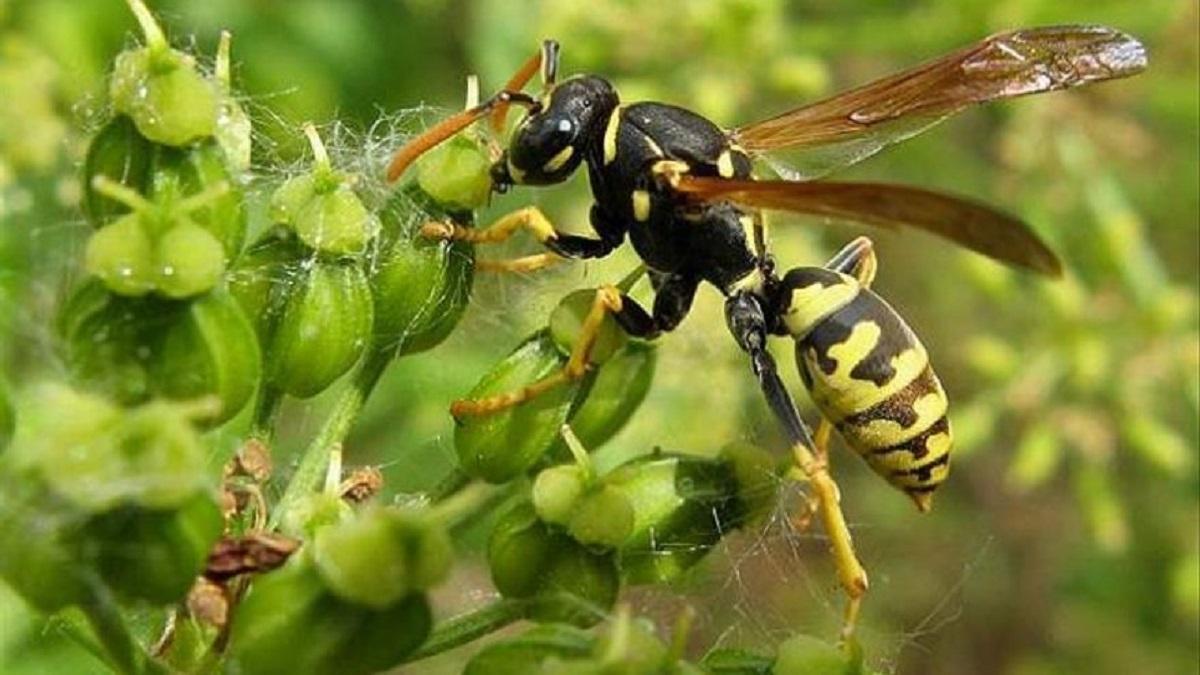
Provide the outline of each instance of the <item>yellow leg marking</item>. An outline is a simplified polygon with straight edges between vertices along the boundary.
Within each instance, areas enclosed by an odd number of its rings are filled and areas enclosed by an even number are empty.
[[[651,174],[657,180],[665,183],[673,188],[677,188],[681,176],[688,173],[690,169],[685,162],[674,160],[659,160],[654,163],[651,168]]]
[[[454,223],[435,221],[424,224],[421,229],[422,236],[433,239],[463,240],[475,243],[497,243],[505,241],[521,228],[528,229],[542,243],[557,236],[553,226],[539,208],[530,206],[513,212],[502,217],[485,229],[469,228]]]
[[[564,258],[549,252],[511,259],[501,260],[476,260],[476,269],[489,272],[528,273],[546,268],[562,262]]]
[[[563,368],[547,377],[516,391],[482,399],[455,401],[451,407],[451,414],[457,418],[491,414],[524,403],[554,388],[583,377],[590,367],[590,356],[606,314],[619,312],[623,305],[620,292],[615,286],[603,286],[598,288],[591,307],[581,326],[579,338]]]
[[[842,631],[842,639],[849,639],[854,633],[861,599],[868,589],[868,579],[865,571],[854,552],[852,538],[841,509],[838,488],[828,471],[827,458],[818,458],[812,449],[797,444],[792,449],[797,464],[808,478],[815,498],[819,506],[824,528],[829,539],[839,580],[849,600]]]

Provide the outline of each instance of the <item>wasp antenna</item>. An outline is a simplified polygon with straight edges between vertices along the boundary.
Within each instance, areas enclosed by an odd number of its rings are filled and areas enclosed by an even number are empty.
[[[552,39],[547,39],[543,41],[540,57],[540,66],[542,83],[546,87],[553,87],[557,78],[561,47],[557,41]]]
[[[508,81],[504,87],[504,91],[515,92],[520,92],[534,75],[542,69],[543,57],[543,50],[539,50],[520,67]],[[500,102],[491,113],[490,125],[494,133],[498,135],[503,132],[509,107],[507,102]]]

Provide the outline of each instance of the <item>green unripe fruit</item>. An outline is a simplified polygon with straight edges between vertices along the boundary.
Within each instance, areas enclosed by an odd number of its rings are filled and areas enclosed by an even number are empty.
[[[772,672],[778,675],[860,675],[862,671],[861,659],[857,660],[843,649],[812,636],[801,634],[797,634],[780,644]]]
[[[224,291],[214,291],[201,297],[181,308],[175,320],[164,326],[160,335],[161,339],[148,366],[157,393],[176,400],[194,400],[206,396],[215,397],[219,404],[216,415],[203,421],[218,425],[234,417],[252,398],[261,373],[261,360],[257,341],[251,324],[235,300]]]
[[[97,192],[92,179],[101,174],[140,193],[147,192],[156,152],[155,146],[138,132],[132,120],[125,115],[117,115],[92,138],[84,164],[82,205],[90,223],[98,228],[110,222],[118,216],[130,212],[130,206]]]
[[[213,496],[206,491],[201,491],[178,508],[165,510],[153,510],[132,506],[124,506],[97,516],[86,527],[85,534],[92,542],[97,557],[96,564],[106,584],[123,597],[158,604],[174,602],[184,597],[204,567],[210,550],[223,530],[223,516]]]
[[[504,514],[495,525],[488,546],[488,560],[494,584],[504,597],[533,599],[530,618],[546,622],[560,621],[585,626],[595,624],[615,602],[620,580],[613,554],[595,553],[566,535],[552,531],[537,518],[530,502],[521,502]]]
[[[773,658],[745,650],[739,649],[723,649],[710,650],[699,663],[705,671],[714,675],[770,675],[772,671]]]
[[[657,362],[657,347],[645,342],[630,340],[596,371],[593,381],[582,397],[582,401],[568,419],[572,429],[586,448],[598,448],[618,433],[632,417],[644,400],[652,382]],[[555,456],[560,456],[567,451],[560,441],[556,447]]]
[[[760,522],[772,512],[778,502],[782,471],[776,458],[764,449],[746,442],[733,442],[722,448],[718,457],[728,462],[732,469],[742,514],[742,521],[739,526],[753,525]]]
[[[282,391],[297,397],[309,397],[321,392],[352,367],[361,356],[371,336],[373,316],[373,305],[366,277],[358,265],[351,262],[311,261],[304,280],[287,289],[291,291],[273,332],[267,352],[267,372],[269,380]]]
[[[155,289],[159,278],[156,269],[154,244],[143,226],[139,214],[128,214],[94,233],[88,241],[85,252],[84,264],[86,271],[99,278],[112,292],[126,296],[142,296]]]
[[[259,578],[235,612],[231,641],[231,665],[239,672],[252,675],[288,672],[339,675],[365,675],[392,668],[427,640],[433,621],[425,596],[418,594],[409,595],[384,609],[376,610],[347,602],[329,592],[315,566],[305,557],[299,556],[285,567]]]
[[[354,255],[362,253],[371,239],[377,234],[379,226],[373,215],[368,211],[349,184],[346,177],[327,168],[318,167],[313,173],[300,175],[289,180],[276,191],[271,200],[270,215],[275,222],[288,226],[305,244],[314,250],[333,255]]]
[[[579,341],[583,324],[593,305],[596,295],[594,290],[585,289],[573,292],[564,297],[552,312],[549,319],[549,332],[552,338],[564,355],[569,355],[574,347]],[[628,337],[610,313],[605,315],[589,357],[590,363],[598,365],[603,364],[628,342]]]
[[[158,269],[157,288],[163,295],[173,298],[186,298],[197,295],[213,288],[220,280],[225,268],[225,252],[221,244],[211,233],[199,226],[191,223],[182,223],[167,231],[159,240],[157,262]]]
[[[629,501],[621,491],[609,486],[603,486],[579,500],[577,508],[570,518],[568,524],[568,531],[572,538],[585,545],[602,548],[614,548],[623,544],[633,531],[635,516],[632,506]]]
[[[580,467],[575,465],[562,465],[548,468],[538,473],[532,488],[531,499],[538,518],[544,522],[562,526],[567,525],[588,488],[588,478]]]
[[[455,429],[455,446],[461,468],[470,475],[494,483],[506,482],[524,473],[543,457],[558,437],[559,429],[566,420],[581,384],[576,381],[559,386],[523,404],[489,415],[464,418]],[[564,363],[561,353],[546,331],[534,335],[485,375],[467,395],[470,400],[518,390],[559,370]]]
[[[462,135],[458,135],[424,154],[416,164],[417,182],[420,188],[436,202],[448,209],[473,210],[486,204],[492,190],[492,181],[490,171],[492,162],[482,144]]]
[[[533,672],[546,672],[550,663],[583,659],[590,655],[594,639],[590,633],[570,625],[546,624],[537,626],[514,637],[487,644],[474,654],[465,667],[463,675],[522,675]]]
[[[80,529],[85,516],[48,491],[38,477],[26,471],[16,472],[0,466],[0,578],[35,608],[50,614],[70,605],[80,603],[89,597],[88,577],[90,570],[82,561]]]
[[[217,115],[217,96],[212,84],[197,71],[193,59],[186,54],[163,46],[151,46],[129,50],[117,56],[110,82],[109,95],[115,110],[130,117],[141,134],[151,141],[173,146],[182,146],[214,134]]]
[[[405,228],[395,221],[400,216],[394,207],[384,211],[384,222],[391,235],[373,264],[371,282],[375,306],[375,342],[382,347],[396,348],[398,355],[411,354],[431,348],[445,339],[457,324],[465,309],[473,286],[475,253],[473,245],[464,241],[435,241],[424,238],[415,230]]]
[[[386,608],[413,592],[425,590],[443,580],[448,573],[453,557],[452,545],[444,529],[419,513],[397,508],[377,508],[317,532],[313,552],[313,560],[323,580],[332,593],[348,602],[378,609]]]
[[[151,194],[157,199],[169,196],[176,199],[187,198],[219,184],[227,185],[229,189],[188,212],[189,219],[212,235],[222,245],[226,259],[232,259],[239,253],[244,243],[247,221],[244,206],[245,195],[236,176],[231,172],[225,152],[216,141],[207,142],[181,149],[157,147],[151,180]]]

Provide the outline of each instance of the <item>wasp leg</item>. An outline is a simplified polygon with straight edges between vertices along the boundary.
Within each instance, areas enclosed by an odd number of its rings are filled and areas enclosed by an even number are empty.
[[[565,259],[553,253],[542,253],[512,259],[496,260],[476,260],[476,268],[483,271],[492,272],[527,273],[543,269],[561,263]]]
[[[825,268],[854,276],[864,288],[869,287],[874,280],[877,268],[877,259],[874,252],[872,242],[869,238],[859,236],[841,249],[825,264]]]
[[[500,218],[489,227],[481,229],[466,227],[453,222],[433,221],[424,224],[421,229],[422,236],[433,239],[462,240],[474,243],[497,243],[505,241],[521,229],[528,229],[541,244],[560,256],[570,258],[593,258],[606,256],[623,241],[623,232],[609,228],[602,228],[595,208],[592,219],[593,225],[602,235],[601,240],[558,232],[539,208],[531,206],[515,211]]]
[[[797,465],[807,478],[819,507],[823,525],[829,540],[839,580],[849,599],[842,629],[842,640],[847,640],[853,635],[862,598],[868,588],[867,574],[855,554],[851,535],[841,508],[838,487],[829,472],[827,458],[818,454],[816,445],[800,417],[793,400],[778,374],[774,359],[766,349],[766,321],[759,301],[749,294],[735,294],[726,301],[726,313],[728,325],[739,345],[751,356],[753,369],[769,405],[788,436]]]
[[[482,399],[455,401],[451,407],[451,414],[456,418],[487,415],[521,404],[557,387],[582,378],[591,366],[590,357],[603,321],[608,314],[622,315],[625,307],[625,299],[619,290],[612,286],[603,286],[597,289],[592,305],[580,328],[580,334],[565,365],[558,371],[549,376],[518,390]]]

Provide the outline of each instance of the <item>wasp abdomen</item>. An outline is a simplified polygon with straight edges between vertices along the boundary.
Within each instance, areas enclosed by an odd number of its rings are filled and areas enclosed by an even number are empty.
[[[895,310],[876,294],[860,285],[853,277],[822,268],[802,268],[789,273],[783,283],[792,293],[783,317],[784,326],[796,341],[796,359],[800,374],[821,413],[834,424],[849,446],[865,458],[869,465],[890,483],[910,495],[921,510],[928,510],[932,493],[948,475],[952,435],[946,415],[948,400],[920,341]]]

